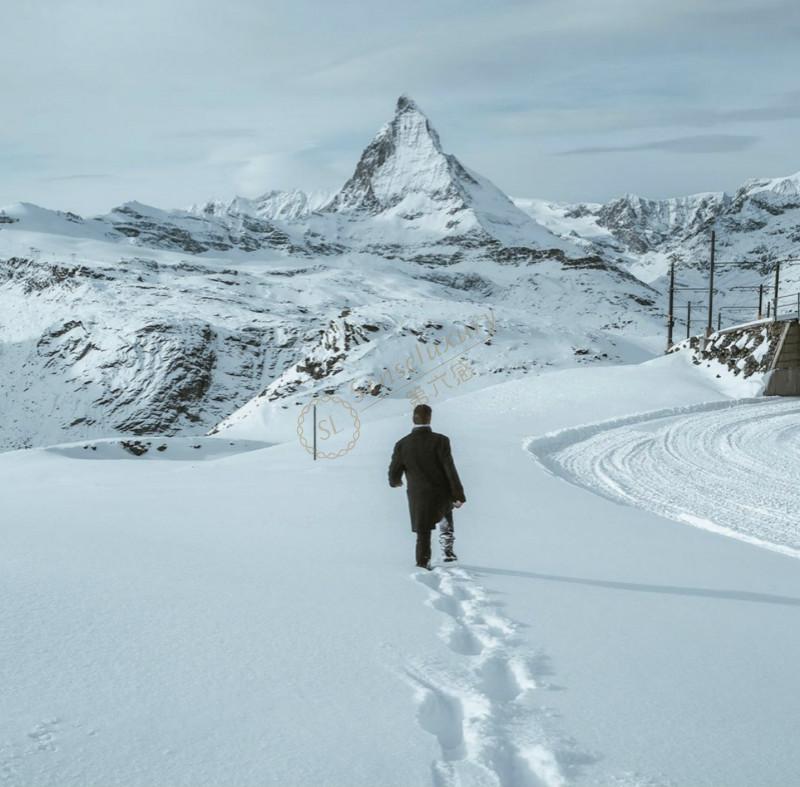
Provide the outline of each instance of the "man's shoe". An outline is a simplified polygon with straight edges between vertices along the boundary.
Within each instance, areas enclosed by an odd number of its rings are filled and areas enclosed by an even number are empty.
[[[433,569],[429,561],[427,564],[416,564],[418,569],[419,568],[425,569],[431,572]]]
[[[454,553],[449,553],[443,558],[443,562],[447,563],[452,562],[456,562],[458,559],[456,554]]]

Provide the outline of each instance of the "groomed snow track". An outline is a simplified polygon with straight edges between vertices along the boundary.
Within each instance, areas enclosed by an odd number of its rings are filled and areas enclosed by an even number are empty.
[[[661,411],[562,431],[527,440],[526,447],[550,473],[618,502],[637,506],[672,519],[718,532],[800,559],[800,399],[726,401]]]

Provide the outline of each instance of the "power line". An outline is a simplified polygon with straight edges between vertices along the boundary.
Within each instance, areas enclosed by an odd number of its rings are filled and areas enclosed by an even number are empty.
[[[719,293],[725,293],[729,291],[758,292],[758,309],[754,310],[754,306],[740,305],[720,306],[717,310],[717,330],[721,329],[722,311],[755,311],[761,320],[764,298],[768,289],[772,289],[772,299],[767,301],[767,318],[777,319],[779,306],[786,310],[786,301],[790,298],[797,301],[797,312],[800,319],[800,292],[779,294],[781,265],[791,265],[800,263],[800,257],[764,258],[751,260],[745,259],[716,261],[716,231],[711,227],[710,238],[710,254],[708,262],[708,284],[704,287],[689,287],[675,283],[675,269],[702,271],[705,266],[698,259],[686,260],[680,255],[671,255],[669,273],[669,305],[667,317],[667,344],[669,349],[672,343],[673,329],[676,319],[674,312],[674,295],[676,291],[689,293],[698,292],[707,293],[707,315],[706,338],[713,333],[714,297]],[[755,279],[759,284],[715,288],[715,273],[727,274],[738,271]],[[689,336],[692,301],[687,301],[686,324]],[[768,280],[774,276],[774,283]]]
[[[715,263],[715,267],[757,266],[760,265],[764,265],[773,266],[777,264],[793,264],[800,263],[800,258],[782,258],[780,259],[756,260],[724,261]]]

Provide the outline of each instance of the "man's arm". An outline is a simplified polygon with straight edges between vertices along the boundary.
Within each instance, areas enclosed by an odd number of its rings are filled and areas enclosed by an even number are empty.
[[[388,474],[389,485],[392,487],[398,487],[402,486],[402,478],[405,468],[400,455],[400,444],[398,441],[394,448],[390,464]]]
[[[444,437],[441,443],[440,452],[440,460],[450,487],[452,500],[464,502],[466,500],[463,488],[452,457],[451,448],[449,438]]]

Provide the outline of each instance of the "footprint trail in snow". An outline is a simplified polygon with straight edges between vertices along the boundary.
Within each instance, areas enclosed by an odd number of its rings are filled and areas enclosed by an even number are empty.
[[[436,737],[441,755],[432,765],[433,787],[560,787],[566,783],[562,768],[541,724],[543,712],[534,699],[534,692],[540,688],[534,676],[535,659],[525,649],[517,633],[518,625],[502,614],[498,605],[470,572],[460,568],[437,568],[433,572],[417,572],[411,577],[429,590],[427,604],[446,616],[439,634],[451,651],[465,658],[464,669],[456,671],[418,664],[407,667],[406,673],[414,688],[417,705],[417,719],[422,729]]]

